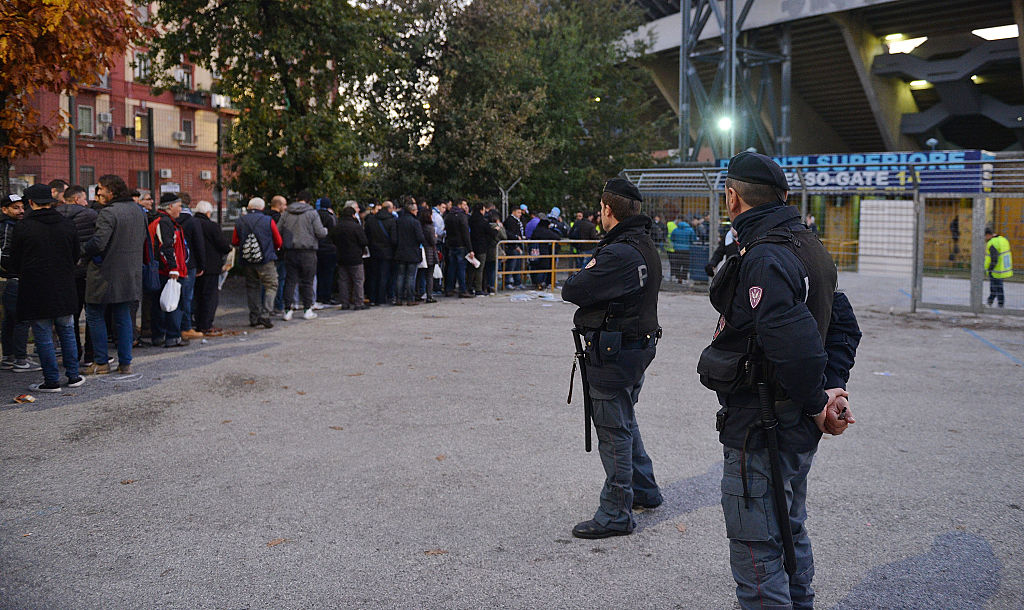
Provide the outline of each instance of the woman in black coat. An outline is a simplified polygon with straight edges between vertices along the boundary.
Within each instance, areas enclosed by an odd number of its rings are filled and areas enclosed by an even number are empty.
[[[434,287],[433,269],[438,262],[437,244],[437,238],[433,223],[432,211],[429,207],[424,206],[418,210],[418,218],[423,228],[424,241],[423,246],[425,254],[426,269],[418,269],[417,286],[425,286],[426,303],[437,303],[433,297]]]
[[[193,221],[197,226],[201,242],[193,247],[203,249],[203,268],[198,270],[202,274],[197,276],[194,298],[194,307],[196,328],[206,336],[222,336],[224,331],[213,326],[214,319],[219,300],[219,276],[223,269],[225,256],[233,249],[217,223],[211,220],[210,215],[213,211],[212,204],[206,201],[201,201],[197,204]]]
[[[73,223],[51,207],[54,201],[47,185],[34,185],[25,191],[25,198],[32,208],[15,227],[12,237],[10,263],[11,271],[20,275],[17,309],[18,319],[31,322],[37,350],[45,382],[31,386],[32,391],[61,392],[59,371],[53,341],[53,332],[55,327],[60,341],[65,371],[70,387],[76,387],[83,381],[79,373],[78,354],[75,338],[73,316],[77,312],[78,304],[74,273],[80,250],[77,231]]]

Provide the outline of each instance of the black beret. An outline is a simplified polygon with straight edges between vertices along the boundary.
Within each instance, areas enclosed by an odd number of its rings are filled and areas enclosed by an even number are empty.
[[[727,177],[744,182],[756,184],[770,185],[785,191],[790,190],[787,180],[780,166],[773,159],[758,153],[745,151],[737,154],[729,162]]]
[[[634,200],[642,202],[643,200],[639,190],[634,184],[627,179],[619,177],[615,177],[607,181],[604,188],[604,192],[609,192],[615,194]]]

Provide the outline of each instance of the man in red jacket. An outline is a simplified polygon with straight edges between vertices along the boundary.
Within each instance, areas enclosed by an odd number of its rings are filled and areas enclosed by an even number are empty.
[[[188,274],[187,266],[188,250],[183,229],[177,220],[181,212],[182,203],[176,193],[165,193],[161,196],[157,217],[149,225],[150,240],[153,245],[153,252],[147,252],[146,256],[155,256],[159,264],[159,272],[161,283],[161,292],[169,281],[177,281]],[[162,345],[167,348],[185,346],[189,344],[188,339],[181,338],[181,319],[184,311],[179,298],[178,308],[170,312],[163,311],[159,298],[153,300],[152,313],[152,345],[157,346]]]

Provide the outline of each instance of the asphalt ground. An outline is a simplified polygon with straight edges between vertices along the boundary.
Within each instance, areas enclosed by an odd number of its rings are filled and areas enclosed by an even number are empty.
[[[694,366],[718,319],[703,295],[664,293],[659,312],[666,331],[640,397],[637,416],[667,502],[638,516],[639,527],[631,536],[594,541],[572,539],[571,526],[592,516],[603,479],[598,454],[583,452],[581,397],[565,405],[571,362],[571,306],[556,300],[513,302],[507,295],[357,312],[326,311],[316,321],[297,320],[247,334],[236,279],[231,279],[219,323],[235,334],[178,350],[148,348],[137,353],[132,379],[92,378],[81,388],[0,409],[0,608],[733,608],[735,603],[719,494],[721,451],[714,428],[715,397],[698,383]],[[1024,387],[1024,319],[937,313],[906,314],[899,288],[873,278],[843,277],[865,333],[849,390],[857,422],[843,437],[823,439],[809,480],[808,523],[815,551],[819,608],[1024,608],[1024,489],[1020,394]],[[14,397],[38,374],[2,373],[0,396]]]

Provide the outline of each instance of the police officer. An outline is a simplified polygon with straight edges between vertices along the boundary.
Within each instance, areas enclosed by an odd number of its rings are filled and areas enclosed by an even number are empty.
[[[737,595],[742,608],[812,608],[814,595],[811,583],[814,571],[810,542],[804,525],[807,476],[822,433],[840,434],[853,422],[845,388],[861,334],[848,299],[836,290],[837,272],[830,255],[815,235],[800,222],[799,210],[786,204],[789,186],[781,169],[770,157],[744,151],[730,161],[726,183],[728,211],[743,251],[725,263],[712,284],[711,301],[721,314],[712,344],[703,352],[698,368],[703,384],[717,391],[721,407],[717,419],[724,455],[722,500]],[[746,371],[755,371],[764,383],[756,386]],[[773,465],[777,466],[780,481],[772,476]]]
[[[650,235],[652,220],[639,212],[643,198],[634,184],[624,178],[613,178],[606,183],[601,200],[601,221],[605,234],[585,268],[568,279],[562,290],[562,298],[579,306],[573,321],[584,342],[589,388],[585,387],[593,405],[593,418],[606,479],[594,518],[577,524],[571,533],[578,538],[601,538],[630,534],[635,527],[632,507],[655,508],[664,500],[654,477],[652,462],[644,448],[634,411],[644,379],[644,372],[655,356],[656,344],[661,332],[657,316],[658,293],[662,276],[660,256]]]

